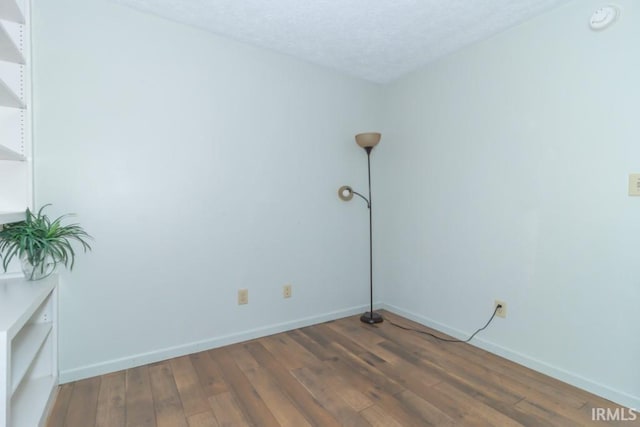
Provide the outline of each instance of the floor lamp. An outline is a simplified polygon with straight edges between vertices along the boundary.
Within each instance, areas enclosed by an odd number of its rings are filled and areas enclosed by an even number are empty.
[[[372,215],[371,192],[371,179],[370,156],[371,151],[379,142],[381,138],[381,133],[362,133],[355,136],[356,143],[366,151],[367,155],[369,193],[368,198],[355,191],[349,186],[342,186],[338,191],[339,198],[344,201],[348,201],[352,199],[354,194],[362,198],[367,204],[369,211],[369,220],[370,254],[370,310],[364,313],[360,318],[363,323],[374,324],[383,322],[383,318],[380,314],[373,311],[373,270],[372,247]]]

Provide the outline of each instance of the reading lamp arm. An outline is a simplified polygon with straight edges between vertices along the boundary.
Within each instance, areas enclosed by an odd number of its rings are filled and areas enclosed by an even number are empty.
[[[369,201],[366,197],[359,193],[353,190],[351,190],[353,194],[357,195],[363,199],[367,204],[367,208],[371,209],[371,205]]]

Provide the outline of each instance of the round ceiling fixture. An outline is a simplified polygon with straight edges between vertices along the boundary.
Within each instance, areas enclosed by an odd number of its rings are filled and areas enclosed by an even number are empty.
[[[619,9],[615,6],[611,5],[607,5],[600,8],[595,11],[591,17],[589,24],[590,24],[591,29],[597,31],[602,30],[610,26],[617,18],[619,14]]]

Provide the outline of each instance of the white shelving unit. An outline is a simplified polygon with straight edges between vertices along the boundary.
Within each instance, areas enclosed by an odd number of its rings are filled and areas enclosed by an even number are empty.
[[[15,222],[22,220],[26,217],[24,212],[4,212],[0,211],[0,224],[4,224],[8,223]]]
[[[0,427],[34,427],[42,425],[46,420],[46,413],[58,383],[57,360],[57,275],[40,281],[31,282],[19,277],[0,279]]]
[[[26,281],[21,275],[0,275],[0,427],[34,427],[43,424],[47,408],[58,383],[57,362],[57,275],[37,282]],[[32,187],[31,99],[30,88],[31,63],[30,44],[30,0],[0,0],[0,225],[24,220],[26,207],[32,207],[33,192]]]
[[[30,19],[29,0],[0,0],[0,182],[7,185],[0,186],[0,224],[23,219],[25,209],[32,206],[33,193],[32,188],[32,163],[30,74],[31,70],[30,39]]]
[[[21,161],[25,160],[24,156],[20,153],[12,150],[1,145],[0,146],[0,160],[6,160]]]
[[[25,24],[25,19],[22,10],[15,1],[5,1],[0,3],[0,19],[21,24]]]
[[[19,46],[9,33],[6,30],[4,25],[0,23],[0,58],[6,61],[18,64],[24,64],[25,62],[23,55]]]
[[[18,96],[13,92],[11,88],[7,86],[4,82],[0,80],[0,106],[12,108],[18,108],[22,109],[26,107]]]

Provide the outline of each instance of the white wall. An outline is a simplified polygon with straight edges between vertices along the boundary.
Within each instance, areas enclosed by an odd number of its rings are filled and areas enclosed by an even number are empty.
[[[640,198],[627,197],[627,174],[640,171],[640,121],[638,117],[640,94],[640,3],[629,0],[617,1],[623,11],[618,23],[604,32],[592,32],[586,23],[601,1],[577,1],[446,58],[387,87],[384,139],[378,150],[377,276],[385,291],[381,298],[391,309],[460,337],[468,335],[490,318],[495,297],[508,302],[508,319],[496,319],[476,344],[633,407],[640,408],[640,343],[638,339],[640,288]]]
[[[250,47],[101,0],[33,1],[36,180],[36,204],[54,203],[51,214],[73,212],[95,239],[93,253],[80,256],[72,275],[63,274],[60,290],[60,369],[63,382],[362,311],[368,300],[368,266],[366,208],[356,203],[345,204],[337,199],[337,188],[346,182],[363,187],[366,181],[366,157],[353,140],[354,133],[375,129],[379,121],[379,87],[275,53]],[[249,288],[249,305],[237,306],[237,289]],[[282,285],[293,284],[293,298],[282,299]]]

